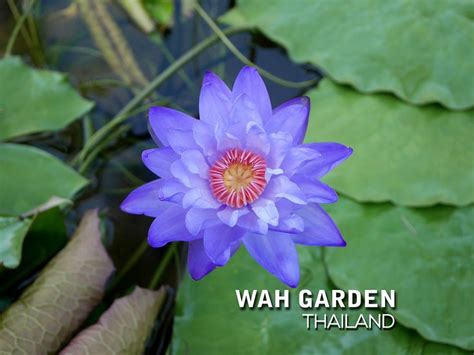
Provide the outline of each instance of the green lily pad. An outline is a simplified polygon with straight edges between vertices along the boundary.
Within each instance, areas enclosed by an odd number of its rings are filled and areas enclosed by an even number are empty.
[[[449,346],[428,343],[414,332],[398,325],[390,330],[371,329],[341,330],[333,328],[329,330],[307,330],[303,313],[314,313],[314,310],[301,310],[298,304],[298,290],[290,290],[291,298],[291,309],[240,309],[237,303],[235,290],[254,289],[260,290],[267,289],[272,293],[277,289],[284,290],[283,285],[254,262],[245,250],[240,250],[224,268],[216,270],[198,282],[193,281],[187,276],[180,286],[177,303],[177,314],[175,318],[173,336],[173,354],[231,354],[235,355],[290,354],[399,354],[405,354],[407,349],[411,350],[410,354],[450,354],[461,354],[460,350]],[[321,289],[330,289],[318,248],[304,247],[299,249],[302,275],[299,289],[310,289],[314,294]],[[354,318],[362,313],[376,315],[378,311],[368,311],[362,309],[343,312]],[[341,314],[341,310],[325,310],[324,308],[316,311],[320,314]]]
[[[20,264],[23,241],[32,221],[31,219],[21,219],[13,217],[0,217],[0,265],[3,265],[8,268],[15,268]]]
[[[0,215],[17,216],[29,211],[47,202],[53,196],[69,199],[87,184],[87,180],[56,158],[41,150],[30,146],[4,143],[0,145]]]
[[[352,85],[362,92],[391,92],[404,100],[416,104],[438,102],[451,109],[466,109],[474,106],[474,87],[471,80],[474,66],[474,46],[467,44],[474,43],[473,2],[469,0],[439,1],[424,0],[416,1],[395,0],[391,1],[379,0],[354,1],[336,0],[301,0],[296,3],[285,0],[275,0],[271,2],[256,0],[238,0],[237,11],[241,14],[224,17],[225,22],[233,24],[231,20],[237,20],[236,25],[241,25],[244,18],[247,25],[257,28],[270,38],[282,44],[296,62],[309,62],[321,67],[335,81]]]
[[[474,171],[473,167],[474,155],[474,110],[459,112],[449,111],[437,105],[419,107],[406,104],[389,95],[365,95],[323,79],[318,89],[308,92],[312,103],[312,109],[306,141],[337,141],[352,147],[355,151],[350,158],[327,176],[327,182],[341,192],[357,200],[374,202],[389,201],[408,206],[425,206],[441,203],[457,205],[465,205],[474,202]]]
[[[60,207],[56,207],[43,212],[34,217],[24,239],[22,248],[18,247],[21,252],[21,260],[18,266],[14,269],[9,270],[5,268],[0,274],[0,294],[16,287],[26,278],[38,269],[42,265],[44,264],[67,243],[68,239],[63,215],[59,208]]]
[[[360,204],[343,198],[337,205],[328,208],[346,239],[348,247],[339,249],[332,248],[327,250],[326,260],[330,276],[337,286],[346,289],[394,289],[397,293],[397,307],[393,312],[398,321],[407,327],[416,329],[422,336],[430,340],[456,345],[474,351],[474,335],[472,328],[474,321],[474,313],[468,310],[474,291],[474,207],[456,208],[442,206],[420,209],[398,207],[388,204],[376,204],[368,205]]]
[[[160,26],[165,27],[170,27],[173,25],[174,9],[174,4],[173,0],[144,0],[143,3],[145,7],[151,16]]]
[[[82,98],[67,81],[64,74],[51,71],[34,69],[23,63],[19,57],[9,57],[0,60],[0,141],[27,134],[43,131],[58,130],[65,127],[74,120],[84,114],[92,108],[93,103]]]

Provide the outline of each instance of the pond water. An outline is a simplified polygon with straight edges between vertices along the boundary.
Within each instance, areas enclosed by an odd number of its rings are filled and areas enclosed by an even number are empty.
[[[74,212],[70,211],[68,217],[68,225],[70,232],[86,208],[100,208],[105,217],[107,232],[107,248],[119,273],[146,236],[152,218],[126,214],[120,211],[119,204],[129,192],[143,181],[151,181],[155,176],[146,170],[140,159],[141,151],[154,146],[147,130],[146,110],[128,119],[132,129],[120,143],[105,151],[88,176],[93,181],[82,195]],[[90,115],[90,121],[96,129],[108,121],[133,97],[135,90],[123,84],[120,76],[109,65],[97,47],[78,11],[72,11],[69,1],[51,1],[43,1],[37,14],[42,53],[46,67],[68,73],[71,80],[84,96],[96,102],[96,107]],[[175,10],[174,25],[161,33],[162,45],[158,44],[138,29],[120,8],[114,4],[109,4],[110,13],[133,52],[133,56],[146,79],[150,80],[169,66],[171,57],[176,58],[213,33],[208,26],[199,16],[192,14],[182,14],[182,4],[177,0]],[[210,69],[220,75],[230,85],[243,64],[230,53],[223,44],[217,42],[189,63],[178,73],[158,88],[156,97],[165,105],[170,105],[197,117],[199,90],[204,71]],[[300,81],[321,77],[320,73],[312,67],[291,62],[284,50],[255,33],[244,32],[231,36],[232,41],[249,59],[277,76],[295,81]],[[138,261],[124,276],[108,295],[100,307],[99,312],[118,295],[122,294],[135,284],[146,287],[164,255],[167,248],[157,249],[148,248]],[[67,131],[48,137],[37,135],[30,143],[67,159],[72,158],[82,145],[81,123],[75,123]],[[154,337],[148,353],[163,353],[170,338],[173,312],[173,301],[170,297],[162,324]],[[171,286],[170,294],[174,294],[185,266],[186,250],[181,247],[179,252],[180,260],[173,259],[162,273],[160,284]],[[274,106],[302,94],[303,90],[284,87],[265,80]],[[217,18],[233,5],[231,1],[209,1],[202,1],[203,7],[211,17]],[[2,22],[1,38],[7,37],[14,23],[9,14],[8,8],[4,2],[1,6]],[[24,48],[19,37],[18,49]],[[122,67],[123,72],[128,72],[130,68]],[[163,51],[168,51],[168,59]]]

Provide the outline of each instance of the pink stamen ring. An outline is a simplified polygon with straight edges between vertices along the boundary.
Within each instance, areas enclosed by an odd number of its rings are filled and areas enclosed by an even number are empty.
[[[213,193],[218,201],[234,208],[240,208],[256,200],[262,193],[267,183],[265,177],[266,167],[266,163],[264,159],[258,155],[252,152],[239,149],[229,149],[209,170],[210,186]]]

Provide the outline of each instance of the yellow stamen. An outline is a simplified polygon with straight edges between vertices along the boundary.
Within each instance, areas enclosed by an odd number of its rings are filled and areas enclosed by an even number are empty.
[[[239,163],[234,163],[226,169],[223,177],[224,183],[228,191],[233,191],[237,192],[243,188],[244,189],[252,182],[254,175],[253,169],[250,165],[246,165]]]

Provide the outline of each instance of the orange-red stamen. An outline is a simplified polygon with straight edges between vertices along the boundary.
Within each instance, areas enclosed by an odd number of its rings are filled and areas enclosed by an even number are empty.
[[[267,183],[265,179],[266,163],[264,159],[258,155],[252,152],[238,149],[231,149],[224,154],[209,170],[209,174],[211,190],[218,201],[235,208],[240,208],[256,200],[262,193]]]

